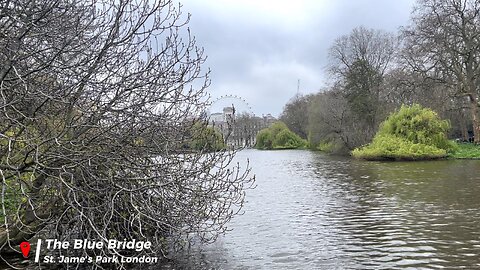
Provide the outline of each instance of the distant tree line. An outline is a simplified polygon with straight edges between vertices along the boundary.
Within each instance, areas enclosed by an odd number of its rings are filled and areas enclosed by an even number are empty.
[[[418,0],[409,25],[401,28],[397,33],[389,33],[382,30],[368,29],[361,27],[353,29],[350,33],[335,40],[330,49],[328,71],[333,79],[329,86],[314,94],[304,96],[296,95],[285,107],[280,119],[293,131],[309,141],[310,146],[315,148],[324,147],[333,152],[346,152],[370,142],[377,131],[380,123],[392,112],[404,105],[418,104],[435,110],[441,118],[448,119],[451,124],[450,137],[460,138],[480,143],[479,100],[480,86],[480,2],[472,0]]]

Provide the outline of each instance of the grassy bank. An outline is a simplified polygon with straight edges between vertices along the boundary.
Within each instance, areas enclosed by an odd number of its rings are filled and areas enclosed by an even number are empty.
[[[472,143],[459,143],[458,145],[458,149],[454,153],[449,155],[450,158],[461,159],[480,159],[480,145],[476,145]]]

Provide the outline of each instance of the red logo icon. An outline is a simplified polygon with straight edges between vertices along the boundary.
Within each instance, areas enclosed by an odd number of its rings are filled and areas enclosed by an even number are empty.
[[[28,242],[23,242],[20,244],[20,248],[24,258],[28,258],[28,256],[30,249],[30,243]]]

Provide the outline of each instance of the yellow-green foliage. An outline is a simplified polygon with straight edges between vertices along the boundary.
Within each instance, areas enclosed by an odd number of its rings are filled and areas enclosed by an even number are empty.
[[[292,149],[305,147],[307,144],[307,142],[291,131],[288,128],[283,122],[277,122],[272,124],[269,128],[261,130],[257,135],[256,142],[256,148],[261,149]]]
[[[273,145],[273,141],[274,139],[271,131],[267,128],[268,129],[263,129],[260,131],[259,132],[256,137],[256,148],[261,149],[272,149]]]
[[[447,139],[446,134],[450,127],[449,122],[445,120],[441,120],[435,112],[427,108],[423,108],[419,105],[414,105],[410,106],[402,106],[399,111],[391,114],[381,125],[371,144],[351,151],[354,157],[372,160],[384,159],[409,160],[430,159],[444,157],[450,152],[456,150],[456,145]]]
[[[224,145],[223,137],[220,132],[211,127],[209,127],[201,123],[196,123],[193,127],[192,136],[192,140],[190,143],[190,148],[200,151],[215,151],[220,150],[225,148],[225,143]]]
[[[328,153],[332,153],[336,147],[334,140],[322,140],[315,149],[320,151]]]

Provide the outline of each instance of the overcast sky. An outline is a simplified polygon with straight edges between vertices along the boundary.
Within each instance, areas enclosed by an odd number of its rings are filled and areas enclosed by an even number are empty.
[[[407,25],[415,0],[234,0],[179,0],[183,5],[183,11],[191,13],[192,18],[189,26],[196,38],[198,45],[204,47],[208,58],[205,66],[212,70],[211,78],[212,82],[209,90],[213,99],[228,94],[238,95],[247,100],[255,114],[259,116],[269,113],[278,117],[284,106],[297,92],[297,82],[300,78],[300,93],[304,94],[317,92],[329,81],[325,68],[328,62],[328,50],[336,38],[349,33],[353,28],[361,26],[395,32],[402,26]]]

